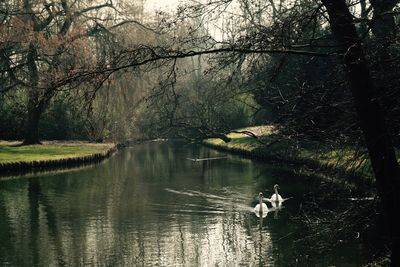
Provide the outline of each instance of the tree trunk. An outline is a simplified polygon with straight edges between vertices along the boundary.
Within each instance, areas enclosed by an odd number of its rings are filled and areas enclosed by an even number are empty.
[[[39,123],[42,111],[41,111],[40,107],[38,107],[33,103],[31,103],[31,99],[28,104],[28,111],[26,125],[24,139],[23,145],[40,144],[41,144],[39,137]]]
[[[39,124],[40,117],[43,109],[39,99],[40,98],[38,88],[39,79],[39,75],[36,63],[37,57],[37,52],[34,44],[32,42],[29,46],[29,49],[27,57],[27,65],[28,67],[30,86],[27,90],[28,90],[28,111],[26,123],[25,133],[23,145],[40,144],[38,132]]]
[[[330,20],[331,29],[340,47],[344,54],[343,60],[351,85],[352,94],[360,124],[363,132],[375,176],[378,192],[382,202],[383,213],[388,236],[391,240],[392,246],[391,266],[400,266],[399,257],[400,257],[399,244],[399,219],[397,218],[400,211],[399,207],[400,203],[400,169],[396,159],[394,148],[389,134],[387,128],[384,114],[376,96],[376,91],[360,41],[351,15],[346,4],[346,0],[322,0],[322,2],[327,9]]]

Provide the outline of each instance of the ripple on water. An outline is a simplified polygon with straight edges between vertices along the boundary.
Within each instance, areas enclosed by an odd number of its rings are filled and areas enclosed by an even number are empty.
[[[184,160],[187,156],[199,158],[220,156],[217,152],[201,147],[158,142],[136,146],[122,151],[106,162],[86,169],[44,176],[38,175],[28,179],[2,181],[0,189],[0,229],[2,234],[0,240],[0,265],[27,266],[181,266],[283,266],[293,257],[295,249],[303,253],[304,248],[289,242],[293,237],[287,234],[302,228],[296,221],[288,221],[289,216],[298,213],[298,203],[291,200],[276,219],[271,211],[262,221],[253,214],[257,194],[265,188],[271,188],[277,181],[285,190],[285,196],[301,197],[309,188],[301,177],[292,177],[282,170],[276,171],[271,166],[237,158],[210,162],[195,163]],[[344,259],[337,257],[331,262],[339,266],[354,262],[353,266],[360,266],[352,249],[350,255],[344,255]],[[312,263],[327,265],[317,259]]]

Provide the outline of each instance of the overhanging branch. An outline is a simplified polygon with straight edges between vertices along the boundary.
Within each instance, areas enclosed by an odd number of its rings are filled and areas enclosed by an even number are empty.
[[[116,58],[115,62],[113,62],[104,67],[100,67],[90,70],[76,70],[75,74],[65,78],[56,83],[56,87],[62,86],[76,81],[87,80],[102,74],[108,74],[129,68],[133,68],[165,60],[171,60],[185,58],[202,55],[225,53],[260,54],[287,54],[317,57],[323,57],[336,56],[339,54],[335,52],[324,53],[302,50],[280,49],[253,49],[230,47],[223,47],[214,49],[198,51],[190,50],[186,51],[174,50],[168,50],[164,48],[145,46],[140,46],[133,50],[123,52]]]

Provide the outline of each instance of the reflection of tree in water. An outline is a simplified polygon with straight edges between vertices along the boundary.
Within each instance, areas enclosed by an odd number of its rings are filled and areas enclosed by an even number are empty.
[[[45,264],[41,261],[47,258],[40,255],[41,252],[50,254],[50,252],[54,252],[58,266],[66,266],[62,242],[55,213],[45,194],[43,194],[39,178],[33,178],[28,180],[28,194],[30,213],[30,230],[31,236],[29,244],[31,248],[33,265],[36,266]],[[46,226],[49,237],[51,251],[49,251],[49,247],[43,247],[40,239],[43,235],[42,231],[46,230]]]
[[[13,230],[10,218],[8,215],[7,208],[5,205],[6,199],[4,195],[0,191],[0,219],[1,217],[0,224],[0,259],[2,259],[2,261],[11,263],[15,260],[12,255],[13,255],[14,246],[15,245],[8,241],[10,240],[14,240],[15,239],[15,235],[13,234],[14,230]]]
[[[39,237],[39,195],[41,191],[40,185],[37,179],[30,179],[28,185],[28,194],[30,213],[30,229],[31,237],[29,241],[30,245],[33,264],[34,266],[38,266],[39,262],[39,246],[38,241]]]
[[[188,151],[177,146],[156,150],[166,144],[150,144],[131,149],[117,155],[109,161],[94,168],[47,177],[26,179],[4,183],[9,190],[0,190],[0,216],[10,224],[0,223],[0,230],[11,234],[1,234],[0,246],[6,246],[6,252],[1,251],[0,255],[8,254],[17,256],[9,261],[15,265],[79,266],[86,265],[131,266],[168,266],[183,265],[190,266],[237,265],[252,266],[285,265],[285,260],[291,257],[293,243],[287,235],[298,230],[293,227],[294,222],[288,220],[291,207],[283,209],[275,221],[273,211],[261,222],[252,212],[254,188],[258,186],[258,179],[254,181],[254,177],[260,174],[259,180],[265,179],[273,185],[275,177],[250,162],[233,159],[202,164],[183,160],[191,153],[200,156],[215,156],[211,154],[202,154],[201,150]],[[282,183],[285,190],[291,187]],[[10,184],[15,184],[16,191]]]
[[[27,211],[29,242],[26,255],[30,255],[26,265],[76,265],[88,264],[131,265],[172,265],[176,263],[184,265],[213,265],[224,262],[228,265],[240,262],[246,265],[255,263],[255,256],[254,242],[242,221],[251,215],[244,213],[232,204],[217,198],[212,198],[209,194],[196,191],[197,197],[177,201],[177,196],[169,193],[163,193],[152,187],[152,183],[161,179],[176,179],[175,183],[191,186],[202,181],[206,188],[217,185],[221,186],[220,180],[224,172],[213,169],[213,164],[186,165],[174,158],[172,164],[164,158],[179,157],[168,149],[162,150],[161,156],[155,151],[148,149],[126,153],[130,155],[94,168],[77,172],[55,175],[42,181],[38,178],[33,178],[21,183],[26,185],[25,190],[21,190],[26,200],[26,205],[23,210]],[[16,231],[17,239],[24,239],[25,231]],[[188,179],[188,170],[193,170],[194,179]],[[12,224],[20,224],[20,220],[14,220]],[[248,169],[238,169],[243,173]],[[21,224],[15,227],[21,230]],[[166,203],[171,206],[165,208]],[[215,178],[209,179],[213,174]]]
[[[253,240],[246,235],[245,230],[241,227],[233,226],[232,218],[224,217],[220,217],[210,222],[210,221],[200,227],[195,221],[190,220],[189,225],[186,217],[184,225],[178,220],[165,229],[170,233],[165,232],[152,237],[157,239],[157,244],[163,244],[161,259],[166,260],[162,263],[169,265],[179,262],[195,266],[214,266],[223,262],[226,266],[239,264],[252,265],[257,262],[254,256],[258,254],[255,249],[263,247],[259,258],[263,258],[262,254],[269,250],[265,248],[271,245],[267,243],[263,244],[260,240]],[[155,258],[151,256],[145,259],[145,264],[162,264]],[[146,246],[145,251],[151,255],[154,249],[151,242],[145,242]],[[233,218],[240,215],[236,214],[231,214]],[[130,244],[135,247],[139,244]],[[176,231],[172,230],[176,227]]]

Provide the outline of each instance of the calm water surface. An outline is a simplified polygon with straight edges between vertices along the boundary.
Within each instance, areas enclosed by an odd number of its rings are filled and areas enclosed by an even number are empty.
[[[354,241],[334,249],[332,253],[315,256],[297,240],[304,226],[297,220],[292,219],[299,211],[300,204],[313,186],[308,178],[300,177],[278,167],[233,156],[220,160],[193,162],[185,158],[219,157],[225,155],[203,147],[181,143],[153,142],[125,149],[101,164],[76,170],[43,174],[27,178],[0,180],[0,266],[222,266],[359,266],[363,259],[363,245]],[[261,190],[269,197],[275,182],[279,184],[284,197],[292,197],[279,212],[270,212],[261,220],[251,211],[257,202],[257,195]]]

